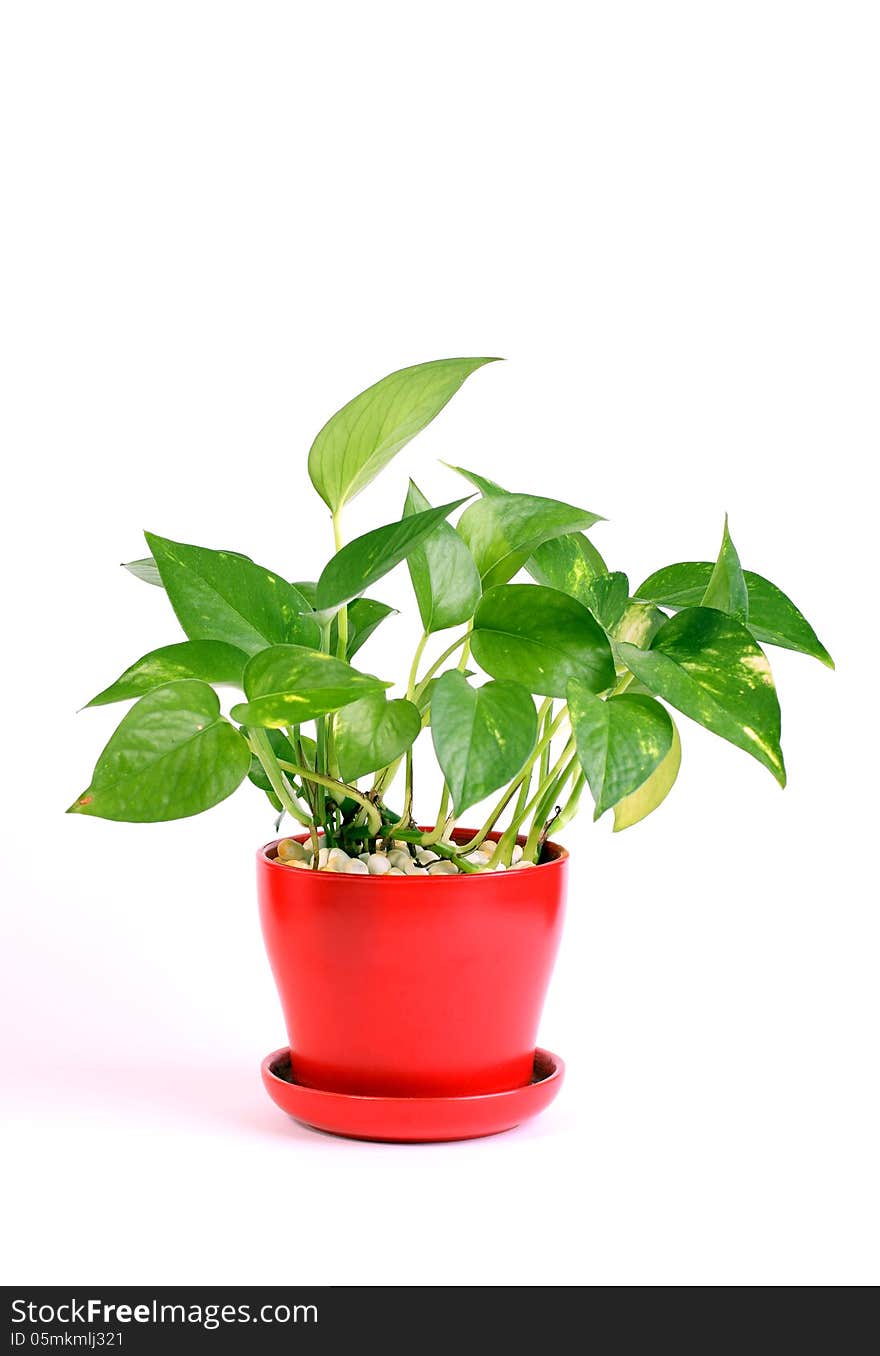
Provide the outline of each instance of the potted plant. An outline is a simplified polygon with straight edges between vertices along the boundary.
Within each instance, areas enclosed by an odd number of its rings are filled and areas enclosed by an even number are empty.
[[[726,522],[717,559],[668,565],[632,589],[625,574],[609,568],[587,534],[599,516],[555,499],[514,492],[460,467],[468,495],[435,508],[412,481],[399,518],[344,543],[342,510],[491,358],[431,361],[395,372],[351,400],[319,431],[309,454],[309,478],[331,514],[336,549],[315,580],[292,582],[241,554],[183,544],[147,532],[149,556],[126,566],[138,578],[164,588],[186,638],[146,654],[88,704],[134,701],[99,758],[90,784],[70,812],[134,823],[182,818],[211,808],[247,780],[265,794],[277,816],[276,837],[256,854],[261,921],[287,1024],[289,1045],[263,1062],[264,1083],[279,1105],[314,1126],[360,1137],[405,1140],[465,1138],[506,1129],[548,1104],[561,1084],[562,1060],[536,1047],[537,1028],[562,926],[567,853],[555,842],[589,790],[596,819],[610,810],[619,832],[658,808],[676,779],[682,750],[671,707],[750,754],[785,785],[778,703],[765,642],[833,662],[802,614],[775,584],[742,568]],[[405,560],[422,627],[401,691],[354,663],[360,649],[393,610],[370,595],[374,585]],[[434,814],[416,811],[413,747],[430,739],[444,779]],[[462,828],[461,818],[483,801],[491,806],[475,827]],[[240,689],[225,716],[216,688]]]

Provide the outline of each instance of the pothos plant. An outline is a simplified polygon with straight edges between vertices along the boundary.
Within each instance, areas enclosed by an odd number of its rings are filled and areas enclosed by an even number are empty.
[[[342,511],[416,434],[432,421],[470,375],[493,359],[457,358],[423,363],[391,374],[351,400],[319,432],[309,453],[308,475],[331,515],[336,550],[315,579],[294,581],[235,552],[188,545],[146,533],[150,555],[125,567],[140,579],[164,589],[186,638],[143,655],[88,705],[135,700],[97,761],[91,783],[70,808],[72,812],[123,821],[159,821],[191,816],[218,804],[248,778],[309,837],[312,865],[369,858],[393,844],[421,862],[470,872],[538,861],[548,832],[564,829],[588,786],[598,817],[612,810],[615,831],[635,824],[661,804],[676,779],[682,750],[670,706],[749,754],[785,785],[779,705],[763,643],[799,651],[834,666],[814,630],[788,596],[762,576],[742,569],[726,521],[717,559],[668,565],[631,590],[626,574],[609,568],[587,534],[599,515],[554,499],[511,491],[461,467],[470,495],[434,508],[412,480],[399,518],[345,543]],[[355,667],[357,652],[394,609],[368,595],[375,584],[405,560],[422,626],[402,695],[388,695],[393,682]],[[427,729],[444,779],[438,808],[419,821],[414,810],[413,747]],[[464,843],[451,832],[466,810],[497,795],[481,828]],[[241,689],[226,717],[216,688]],[[425,659],[433,637],[450,632],[439,655]],[[503,829],[494,849],[487,836]]]

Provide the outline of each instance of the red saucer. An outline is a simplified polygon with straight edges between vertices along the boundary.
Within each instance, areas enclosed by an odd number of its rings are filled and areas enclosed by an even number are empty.
[[[525,1086],[500,1093],[460,1097],[394,1097],[360,1096],[328,1092],[299,1085],[293,1080],[289,1048],[280,1049],[265,1057],[261,1067],[263,1082],[272,1100],[286,1113],[314,1128],[350,1138],[403,1143],[451,1141],[483,1137],[509,1130],[545,1109],[557,1095],[564,1076],[564,1063],[559,1057],[543,1049],[536,1049],[532,1082]]]

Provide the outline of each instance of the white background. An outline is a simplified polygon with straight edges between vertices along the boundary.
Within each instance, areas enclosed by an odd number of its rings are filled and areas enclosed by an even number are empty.
[[[34,3],[4,6],[0,44],[2,246],[4,1019],[3,1280],[68,1283],[866,1284],[877,1281],[876,551],[878,284],[877,7],[866,3],[399,3]],[[142,652],[180,637],[164,598],[117,567],[143,551],[140,530],[243,551],[291,577],[314,576],[331,549],[329,522],[306,477],[305,453],[324,418],[367,383],[408,362],[474,352],[500,354],[351,509],[348,535],[398,515],[409,472],[436,503],[460,489],[439,457],[475,467],[513,488],[558,495],[609,517],[593,537],[634,583],[665,562],[713,556],[726,509],[743,560],[793,594],[839,662],[836,674],[801,656],[773,650],[790,782],[784,794],[757,763],[685,721],[683,770],[673,795],[653,819],[618,837],[584,813],[567,839],[576,854],[566,935],[541,1036],[569,1065],[564,1093],[541,1120],[496,1140],[415,1148],[363,1145],[314,1134],[285,1119],[263,1095],[257,1064],[285,1035],[255,920],[252,850],[272,832],[259,795],[247,787],[205,818],[162,826],[123,826],[65,816],[121,710],[74,712]],[[373,593],[406,608],[360,655],[364,666],[402,675],[417,634],[406,572],[400,570]]]

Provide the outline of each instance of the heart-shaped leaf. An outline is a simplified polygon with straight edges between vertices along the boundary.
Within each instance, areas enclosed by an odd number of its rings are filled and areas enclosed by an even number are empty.
[[[397,609],[376,600],[362,597],[352,601],[347,607],[348,623],[348,638],[345,657],[350,661],[369,638],[383,620],[392,615],[397,615]],[[296,581],[295,586],[307,599],[310,607],[314,609],[317,592],[317,584],[313,581]],[[338,651],[338,615],[333,618],[331,626],[329,650],[333,655]]]
[[[248,656],[236,647],[217,641],[185,641],[158,648],[142,657],[127,669],[115,682],[92,699],[86,706],[92,707],[138,697],[155,688],[169,682],[187,678],[199,679],[211,684],[241,686],[243,670]]]
[[[335,748],[341,778],[347,782],[354,782],[360,777],[389,765],[412,745],[421,730],[421,716],[417,706],[405,699],[388,701],[383,692],[376,692],[347,706],[335,716]]]
[[[334,513],[366,487],[403,446],[433,420],[473,371],[497,359],[478,357],[435,360],[402,369],[387,376],[352,399],[327,422],[316,437],[309,454],[308,469],[313,485],[323,500]]]
[[[579,760],[591,789],[595,803],[595,819],[640,788],[658,767],[669,752],[673,742],[673,727],[671,719],[663,707],[652,697],[621,695],[602,700],[584,683],[574,680],[569,683],[567,697]]]
[[[749,621],[749,600],[747,587],[736,549],[730,536],[727,514],[725,516],[723,535],[719,554],[701,601],[701,606],[712,607],[731,615],[744,624]]]
[[[458,524],[458,530],[468,546],[476,563],[484,588],[507,582],[512,578],[541,544],[549,540],[590,526],[600,520],[599,516],[558,501],[535,496],[515,494],[490,494],[479,499],[466,509]]]
[[[252,657],[244,671],[244,686],[247,702],[233,707],[231,713],[234,719],[247,726],[283,728],[300,724],[343,707],[373,692],[383,690],[392,685],[354,669],[347,662],[308,648],[292,645],[282,645],[265,649]]]
[[[343,547],[326,565],[317,583],[315,605],[318,616],[327,617],[354,598],[396,566],[430,534],[436,526],[465,501],[461,499],[382,526],[354,539]]]
[[[815,657],[831,668],[835,667],[833,660],[809,623],[792,601],[775,585],[762,576],[747,570],[743,572],[748,595],[748,628],[757,640]],[[711,562],[684,562],[666,567],[652,574],[636,591],[635,598],[674,610],[699,605],[704,597],[715,567]]]
[[[595,576],[608,574],[607,567],[601,555],[590,540],[578,531],[553,538],[542,543],[524,563],[524,567],[537,583],[566,593],[590,607],[590,597],[585,591],[585,587]],[[477,488],[483,496],[506,495],[510,493],[495,482],[465,468],[445,463]]]
[[[518,683],[490,682],[477,689],[473,689],[461,673],[453,670],[442,674],[434,687],[431,707],[433,741],[438,760],[451,793],[455,811],[458,815],[506,783],[519,772],[534,748],[537,736],[537,713],[528,691]]]
[[[519,682],[531,692],[547,696],[564,697],[570,680],[577,677],[599,692],[614,684],[615,674],[610,644],[603,630],[588,609],[569,595],[534,584],[505,584],[487,590],[476,611],[471,642],[473,657],[494,678]]]
[[[730,616],[708,607],[687,608],[666,622],[656,634],[648,651],[626,643],[618,644],[618,651],[629,669],[655,694],[715,733],[749,753],[769,769],[780,784],[785,785],[785,769],[780,744],[780,711],[769,663],[747,628]]]
[[[418,694],[415,700],[421,715],[423,725],[428,726],[431,722],[431,703],[435,686],[439,679],[433,677],[427,684],[423,691]],[[474,676],[474,672],[467,668],[461,671],[464,678],[470,678]]]
[[[309,609],[308,601],[286,580],[242,556],[175,542],[147,533],[146,537],[171,603],[185,633],[192,640],[221,640],[251,655],[269,645],[285,643],[319,646],[320,632],[314,621],[301,615]]]
[[[620,800],[613,808],[614,820],[613,832],[619,832],[642,820],[655,810],[667,796],[677,777],[681,761],[681,743],[677,726],[672,721],[673,737],[672,745],[663,760],[636,791]]]
[[[101,754],[88,789],[72,804],[69,812],[128,822],[155,822],[188,817],[204,811],[228,797],[248,774],[251,756],[246,740],[220,713],[218,698],[211,687],[200,681],[187,679],[169,683],[144,695],[124,717]]]
[[[473,616],[481,591],[480,578],[471,554],[458,532],[447,522],[441,521],[425,539],[408,554],[407,563],[424,631],[429,634],[463,623]],[[430,509],[431,505],[411,479],[404,509],[404,519]]]

